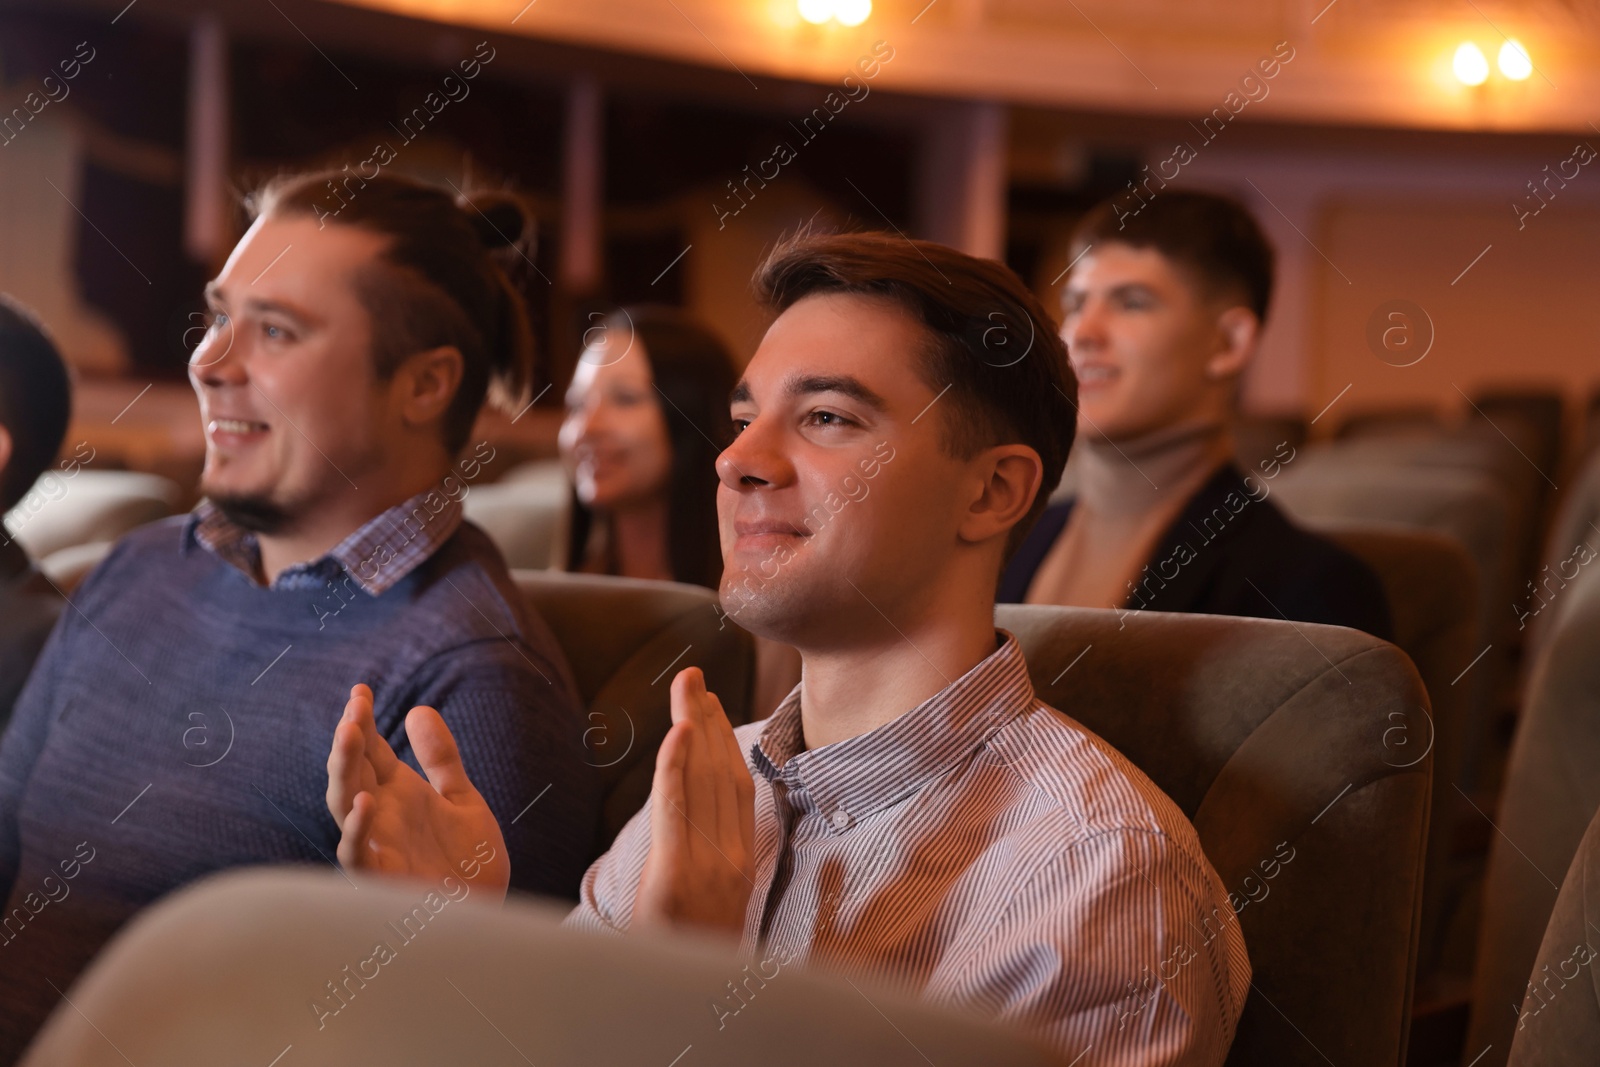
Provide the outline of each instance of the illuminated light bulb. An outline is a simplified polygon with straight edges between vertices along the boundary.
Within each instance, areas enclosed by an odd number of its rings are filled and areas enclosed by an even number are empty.
[[[1519,81],[1527,79],[1534,69],[1531,60],[1522,44],[1515,39],[1507,39],[1502,45],[1498,54],[1498,66],[1502,74],[1509,79]]]
[[[1487,59],[1476,43],[1466,42],[1461,44],[1455,52],[1452,65],[1454,73],[1458,80],[1469,87],[1483,84],[1488,77],[1490,68]]]
[[[819,25],[826,22],[835,15],[835,0],[798,0],[798,7],[801,17],[808,22]]]
[[[835,0],[834,9],[834,15],[840,23],[848,27],[853,27],[861,24],[870,16],[872,9],[871,0]]]

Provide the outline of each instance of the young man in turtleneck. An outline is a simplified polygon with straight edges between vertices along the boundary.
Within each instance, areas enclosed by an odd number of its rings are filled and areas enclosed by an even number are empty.
[[[1093,209],[1076,230],[1070,251],[1076,260],[1063,294],[1063,334],[1079,384],[1078,495],[1048,508],[1003,573],[997,601],[1238,615],[1350,626],[1389,640],[1392,634],[1388,607],[1379,580],[1363,563],[1331,542],[1296,526],[1270,500],[1267,480],[1235,466],[1233,431],[1239,378],[1256,351],[1273,284],[1273,251],[1252,216],[1237,202],[1207,193],[1168,191],[1129,213],[1108,202]],[[1281,450],[1268,475],[1294,456]]]

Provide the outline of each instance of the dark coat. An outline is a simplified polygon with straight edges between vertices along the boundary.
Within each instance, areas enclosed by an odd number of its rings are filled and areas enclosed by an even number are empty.
[[[1257,617],[1347,626],[1392,641],[1392,625],[1387,601],[1379,579],[1366,564],[1329,540],[1294,525],[1270,499],[1251,492],[1238,468],[1230,464],[1221,469],[1198,491],[1166,533],[1124,606],[1135,609]],[[1069,500],[1048,507],[1003,571],[996,601],[1019,604],[1050,548],[1064,529],[1075,501]]]

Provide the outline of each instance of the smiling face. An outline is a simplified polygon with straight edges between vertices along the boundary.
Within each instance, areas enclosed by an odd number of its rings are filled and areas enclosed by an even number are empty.
[[[842,294],[817,294],[798,300],[772,323],[735,392],[730,411],[738,434],[717,461],[719,526],[724,562],[721,605],[744,629],[803,648],[847,645],[861,634],[881,630],[885,616],[904,626],[934,603],[941,577],[962,545],[958,530],[967,502],[961,487],[982,485],[973,463],[947,456],[941,446],[941,412],[919,419],[939,394],[918,373],[925,332],[906,312],[881,300]]]
[[[372,264],[385,248],[383,237],[342,224],[320,228],[312,218],[265,216],[251,226],[206,292],[212,324],[190,358],[189,375],[198,396],[208,445],[200,489],[234,519],[268,534],[299,529],[321,509],[348,497],[358,484],[370,495],[387,481],[386,456],[399,437],[402,422],[393,390],[377,380],[371,356],[371,319],[353,284],[359,270]]]
[[[638,335],[618,333],[617,338],[625,349],[619,354],[605,337],[583,350],[566,395],[566,414],[558,435],[560,454],[580,500],[588,509],[607,511],[655,498],[667,491],[673,455],[666,419],[655,388],[648,356]]]
[[[1233,380],[1246,358],[1256,330],[1251,326],[1244,352],[1237,351],[1242,316],[1253,313],[1205,296],[1182,268],[1154,249],[1107,242],[1093,247],[1073,268],[1063,294],[1062,332],[1079,385],[1080,434],[1118,442],[1157,431],[1227,417]]]

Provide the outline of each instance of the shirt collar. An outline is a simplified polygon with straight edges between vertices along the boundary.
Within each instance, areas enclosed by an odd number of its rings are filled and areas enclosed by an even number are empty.
[[[809,751],[804,749],[798,686],[787,696],[768,721],[750,750],[752,766],[770,782],[784,784],[794,806],[822,813],[836,830],[847,828],[855,819],[898,801],[966,757],[1037,702],[1019,642],[1009,631],[995,630],[1000,647],[966,673],[927,700],[888,723],[862,735]]]
[[[271,584],[273,590],[321,586],[342,569],[360,589],[374,597],[382,595],[428,559],[455,533],[464,519],[460,501],[432,487],[373,517],[318,559],[297,563],[283,570]],[[260,550],[256,534],[230,521],[212,501],[203,499],[184,526],[184,550],[198,545],[239,570],[260,586]]]

